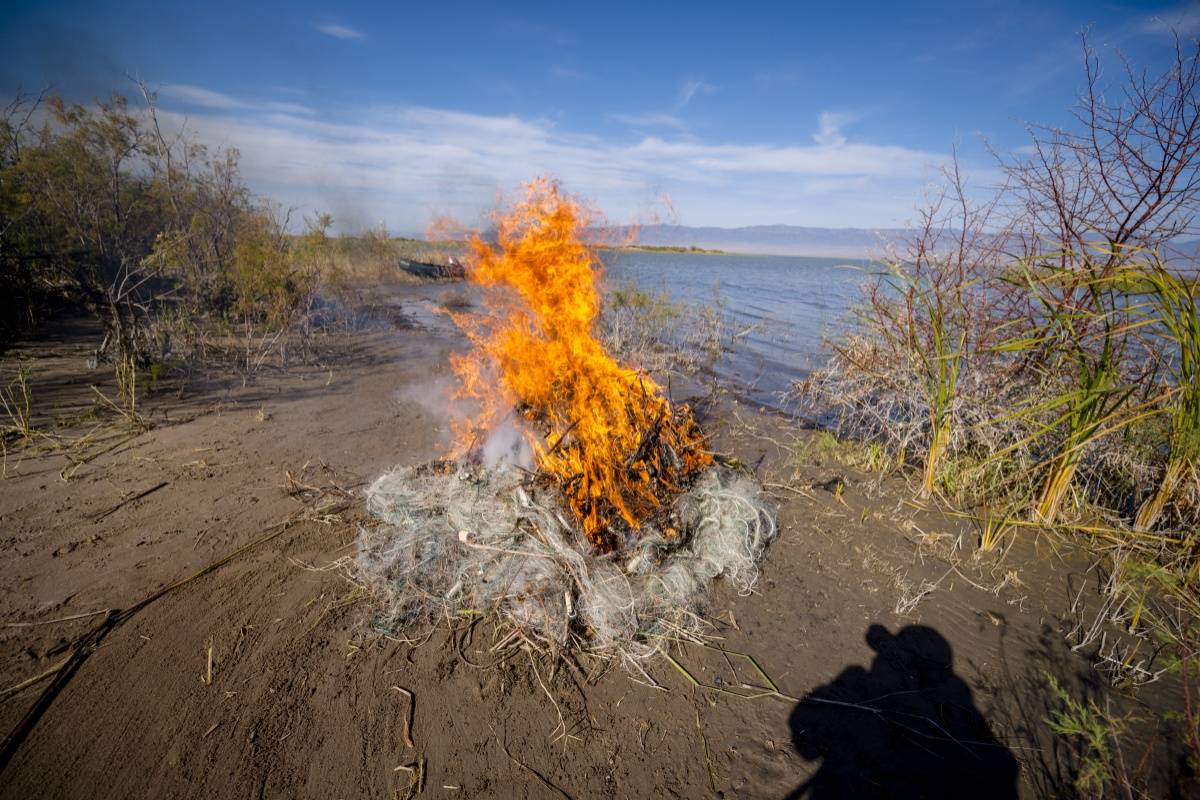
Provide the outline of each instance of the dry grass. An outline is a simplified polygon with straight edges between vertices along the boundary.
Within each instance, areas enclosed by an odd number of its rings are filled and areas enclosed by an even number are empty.
[[[6,449],[9,441],[14,440],[24,443],[32,441],[34,432],[31,421],[33,403],[32,392],[29,381],[31,366],[22,360],[18,364],[12,379],[6,388],[0,389],[0,406],[6,419],[0,429]]]

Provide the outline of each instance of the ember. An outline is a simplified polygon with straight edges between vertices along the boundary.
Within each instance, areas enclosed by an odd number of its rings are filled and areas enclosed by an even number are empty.
[[[593,335],[600,304],[598,258],[580,236],[590,220],[585,210],[546,178],[527,184],[523,200],[497,221],[497,244],[493,246],[477,236],[471,240],[467,279],[485,290],[485,313],[451,315],[473,343],[470,353],[453,358],[453,367],[462,382],[459,395],[480,402],[480,415],[458,429],[459,456],[469,451],[513,409],[518,409],[528,424],[526,432],[542,473],[557,484],[591,544],[604,553],[636,540],[643,524],[666,509],[712,459],[689,408],[671,404],[650,377],[617,363]]]

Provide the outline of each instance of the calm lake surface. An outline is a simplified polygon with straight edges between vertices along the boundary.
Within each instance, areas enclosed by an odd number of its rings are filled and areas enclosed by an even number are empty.
[[[869,261],[832,258],[607,251],[602,255],[607,267],[605,281],[610,288],[632,283],[645,292],[664,292],[671,301],[699,307],[716,306],[741,330],[751,329],[718,366],[718,376],[746,399],[776,409],[786,409],[785,395],[790,384],[824,362],[823,339],[843,332],[851,323],[850,307],[861,299],[860,288],[871,272],[879,268]]]

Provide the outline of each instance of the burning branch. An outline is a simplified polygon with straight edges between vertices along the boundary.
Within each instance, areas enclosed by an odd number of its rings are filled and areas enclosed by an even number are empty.
[[[460,453],[469,449],[481,430],[491,430],[515,408],[522,408],[526,435],[537,457],[540,471],[558,483],[590,542],[603,552],[620,548],[657,511],[665,506],[663,500],[682,491],[698,471],[712,462],[689,408],[671,405],[651,378],[617,363],[592,334],[600,307],[598,259],[579,235],[590,219],[580,206],[545,178],[527,184],[524,198],[497,221],[497,243],[492,245],[477,236],[471,240],[467,279],[485,289],[485,313],[451,315],[473,344],[471,352],[451,359],[461,383],[459,395],[479,401],[482,411],[470,424],[459,430]]]

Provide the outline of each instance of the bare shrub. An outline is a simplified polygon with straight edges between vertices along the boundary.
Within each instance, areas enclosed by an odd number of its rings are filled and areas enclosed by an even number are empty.
[[[609,350],[647,370],[662,371],[671,368],[675,351],[674,324],[684,316],[684,306],[671,302],[664,292],[651,293],[629,284],[610,290],[606,296],[601,323],[605,345]]]
[[[972,499],[980,480],[994,481],[995,469],[979,469],[991,454],[1006,449],[1013,455],[1026,455],[1026,425],[1006,414],[1016,394],[1029,389],[1022,363],[1002,346],[1013,311],[1022,307],[1020,295],[1004,280],[1007,263],[1003,250],[1007,238],[997,213],[998,197],[982,205],[972,203],[956,163],[946,172],[947,186],[922,209],[914,235],[884,257],[883,269],[864,286],[865,302],[857,309],[858,329],[830,346],[830,360],[796,387],[805,403],[833,413],[841,435],[883,445],[899,463],[920,465],[922,494],[949,490],[960,499]],[[963,480],[969,467],[977,480]]]

